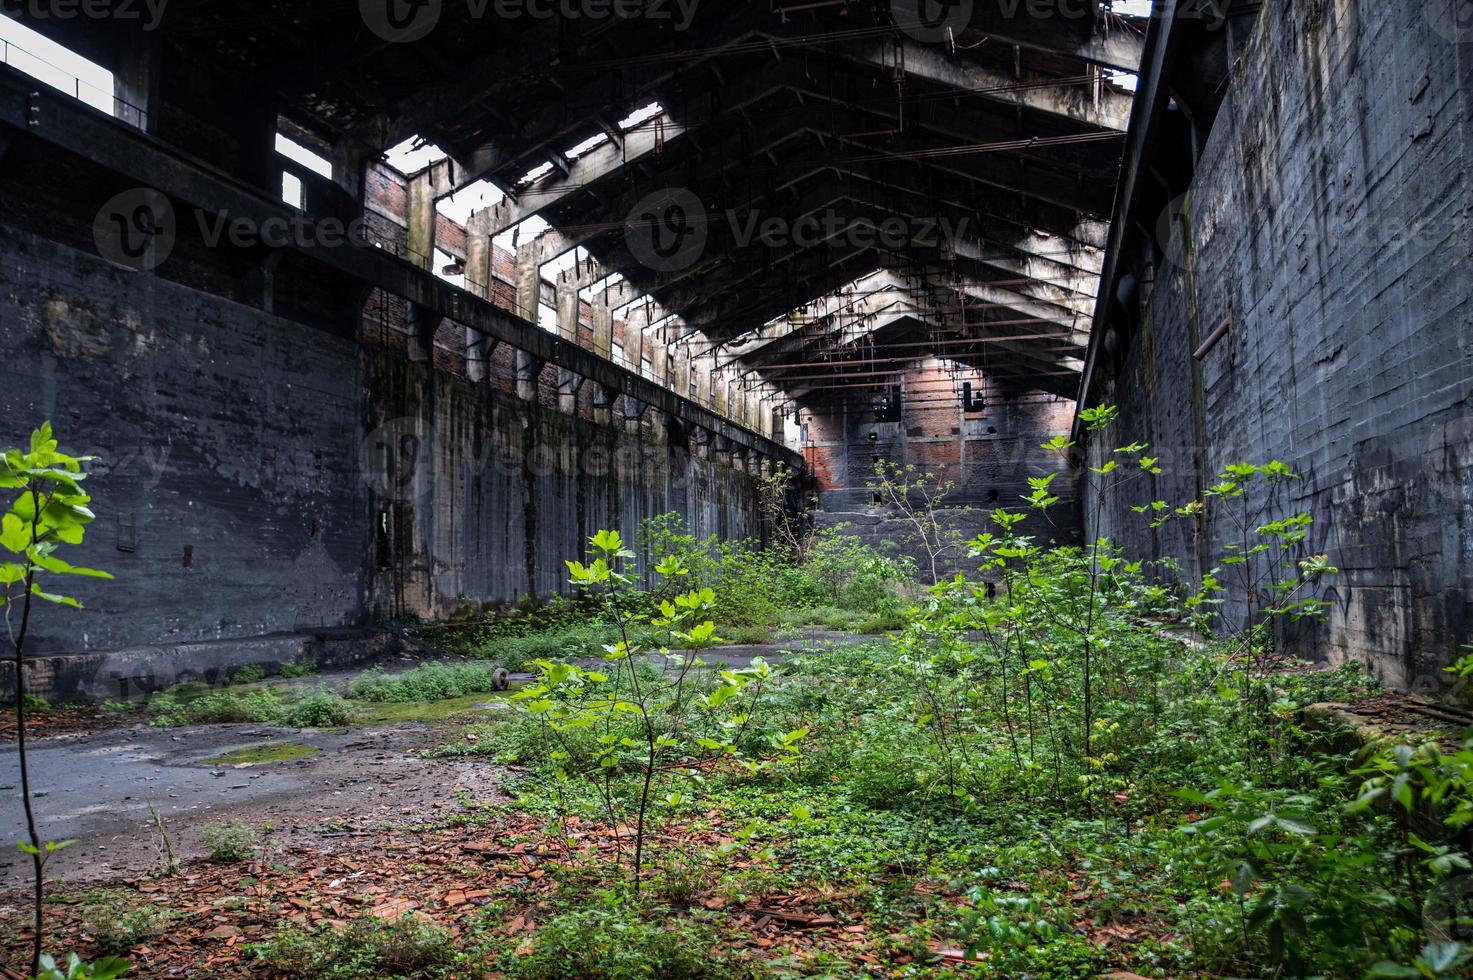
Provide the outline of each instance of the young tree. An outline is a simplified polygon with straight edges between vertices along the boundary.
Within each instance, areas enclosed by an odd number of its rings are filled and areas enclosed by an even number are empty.
[[[48,856],[71,842],[43,842],[38,833],[31,794],[26,741],[26,695],[24,650],[36,600],[79,608],[77,600],[44,590],[41,583],[47,576],[64,575],[111,578],[107,572],[72,565],[56,555],[61,546],[81,544],[86,526],[94,519],[88,495],[80,488],[85,477],[81,465],[91,457],[74,457],[60,453],[49,422],[32,434],[28,451],[9,449],[0,460],[0,489],[18,492],[0,521],[0,544],[12,557],[0,563],[0,582],[5,625],[14,654],[14,692],[21,793],[29,840],[19,843],[20,849],[31,856],[34,870],[34,933],[31,972],[34,976],[42,970],[44,898],[44,867]]]
[[[941,580],[941,568],[944,557],[961,551],[965,542],[964,536],[955,528],[947,526],[941,519],[939,512],[945,500],[957,486],[956,482],[945,478],[944,471],[922,472],[913,464],[897,464],[880,458],[875,464],[875,477],[867,487],[897,512],[903,521],[909,525],[926,560],[930,575],[930,585],[937,585]]]

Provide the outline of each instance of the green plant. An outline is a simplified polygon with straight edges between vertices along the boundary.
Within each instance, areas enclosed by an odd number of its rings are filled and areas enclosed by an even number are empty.
[[[139,901],[135,895],[121,889],[102,888],[85,893],[78,899],[79,918],[83,930],[90,934],[101,951],[114,954],[124,952],[136,945],[162,934],[176,917],[174,912],[157,904]]]
[[[545,922],[535,933],[529,952],[504,959],[506,972],[519,980],[558,980],[575,977],[585,980],[639,980],[646,977],[662,980],[725,980],[746,974],[741,959],[734,957],[712,927],[685,918],[658,923],[646,921],[634,908],[616,907],[580,910],[564,913]]]
[[[18,491],[0,521],[0,545],[15,558],[0,562],[0,581],[6,629],[13,651],[19,784],[28,837],[19,847],[32,858],[34,922],[31,973],[39,973],[44,937],[44,867],[47,857],[70,842],[43,842],[38,833],[33,806],[25,723],[27,707],[25,648],[36,598],[57,605],[81,608],[76,599],[46,591],[41,584],[48,577],[66,575],[110,579],[109,573],[73,565],[56,554],[62,545],[81,545],[87,525],[94,519],[89,496],[80,486],[86,478],[81,466],[92,457],[73,457],[60,452],[48,421],[32,434],[28,450],[10,449],[0,459],[0,489]],[[17,605],[21,606],[19,625],[11,619]]]
[[[68,955],[64,970],[50,955],[41,955],[37,971],[37,980],[113,980],[126,974],[131,968],[131,964],[126,960],[113,956],[106,956],[94,962],[85,962],[75,952]]]
[[[770,670],[761,659],[741,670],[707,671],[697,655],[717,642],[715,625],[708,617],[718,601],[710,588],[676,591],[691,572],[676,555],[668,555],[653,569],[673,593],[649,616],[634,611],[631,596],[635,580],[626,564],[635,557],[618,532],[604,530],[591,538],[590,562],[567,561],[572,583],[591,597],[620,628],[620,641],[608,646],[604,658],[613,673],[546,661],[536,663],[537,679],[512,699],[544,722],[549,752],[560,786],[573,782],[596,793],[612,826],[632,820],[631,883],[637,894],[643,883],[646,841],[655,801],[672,812],[685,802],[685,792],[697,786],[701,768],[716,764],[740,764],[753,773],[768,767],[773,760],[747,758],[741,746]],[[783,734],[769,748],[776,761],[791,760],[807,730],[799,729]],[[658,651],[647,651],[635,642],[631,628],[642,621],[666,637]],[[659,668],[645,660],[654,652]],[[616,837],[622,856],[627,843]],[[678,780],[688,789],[672,788]]]
[[[930,584],[940,583],[942,564],[948,556],[965,552],[965,537],[941,518],[940,513],[946,499],[956,488],[956,482],[946,478],[943,470],[928,472],[919,470],[914,464],[899,464],[877,458],[874,467],[874,477],[868,484],[868,488],[885,502],[911,529],[915,543],[925,555]]]
[[[318,663],[314,660],[305,660],[298,663],[282,665],[279,672],[282,678],[291,679],[300,678],[315,675],[318,671]]]
[[[259,836],[253,828],[244,823],[216,823],[203,825],[201,833],[212,860],[219,863],[237,863],[252,859],[259,852]]]
[[[295,926],[284,929],[269,940],[249,947],[251,955],[277,973],[321,980],[365,980],[390,976],[419,977],[433,975],[454,961],[455,949],[451,933],[423,915],[413,914],[392,922],[369,918],[356,919],[342,933],[326,927],[310,930]]]
[[[336,694],[319,688],[306,693],[285,708],[281,716],[282,723],[290,727],[301,728],[336,728],[348,726],[352,719],[352,707]]]
[[[471,694],[493,692],[496,666],[485,663],[470,663],[452,664],[428,663],[398,675],[388,675],[377,669],[366,671],[349,684],[349,693],[352,698],[360,701],[407,703],[449,700]]]
[[[230,683],[234,685],[242,685],[258,683],[264,679],[265,673],[260,667],[253,665],[239,667],[230,678]]]

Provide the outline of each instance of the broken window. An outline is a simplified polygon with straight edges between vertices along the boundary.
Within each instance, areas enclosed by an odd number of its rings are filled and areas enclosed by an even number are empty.
[[[624,276],[620,273],[615,272],[596,282],[580,291],[579,296],[581,301],[592,303],[596,297],[624,281]]]
[[[541,164],[526,173],[516,182],[518,187],[524,187],[529,186],[546,177],[555,169],[553,163],[549,161]]]
[[[505,194],[498,187],[485,180],[478,180],[450,195],[437,201],[436,208],[438,213],[463,226],[467,224],[472,213],[496,205],[505,199]]]
[[[442,149],[418,136],[413,136],[386,151],[383,158],[391,167],[406,175],[417,173],[448,155]]]
[[[604,133],[600,133],[577,144],[568,150],[564,154],[570,161],[578,158],[606,143],[610,142],[610,137]]]
[[[663,114],[665,110],[659,102],[653,102],[635,111],[618,123],[620,130],[627,132]]]
[[[532,215],[493,238],[493,244],[503,250],[514,254],[519,247],[528,243],[550,228],[549,222],[537,215]]]
[[[434,258],[434,271],[439,278],[463,289],[466,288],[466,280],[464,263],[453,257],[449,252],[436,248]]]

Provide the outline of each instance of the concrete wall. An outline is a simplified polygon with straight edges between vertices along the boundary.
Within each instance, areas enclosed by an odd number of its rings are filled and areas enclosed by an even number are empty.
[[[1394,684],[1427,683],[1473,633],[1473,323],[1469,167],[1473,53],[1438,14],[1460,6],[1411,0],[1266,3],[1203,152],[1189,197],[1180,206],[1190,232],[1165,246],[1125,368],[1105,397],[1123,407],[1123,424],[1111,442],[1150,441],[1166,456],[1167,474],[1112,506],[1088,530],[1117,536],[1142,557],[1173,555],[1192,568],[1215,563],[1232,531],[1227,515],[1214,511],[1200,529],[1180,523],[1154,533],[1127,506],[1150,499],[1188,501],[1229,462],[1283,459],[1305,478],[1291,488],[1286,507],[1309,511],[1316,520],[1309,545],[1345,570],[1328,593],[1334,605],[1325,626],[1292,637],[1311,658],[1361,659]],[[1230,315],[1234,331],[1205,358],[1197,377],[1190,354],[1197,340]]]
[[[586,537],[603,526],[633,535],[640,518],[680,509],[701,534],[760,535],[753,477],[715,458],[702,458],[682,436],[669,443],[656,420],[595,422],[562,414],[548,385],[532,403],[511,394],[510,351],[499,352],[497,373],[485,384],[405,359],[402,329],[381,319],[356,330],[315,329],[154,274],[129,272],[30,231],[0,224],[0,444],[19,445],[36,423],[51,418],[64,448],[100,455],[91,483],[99,518],[73,560],[110,570],[118,581],[65,583],[88,607],[82,612],[43,609],[33,632],[34,652],[118,651],[148,646],[172,661],[188,660],[201,644],[370,623],[408,612],[434,618],[469,604],[506,603],[563,589],[562,559],[580,554]],[[436,361],[458,363],[443,348],[464,331],[447,322]],[[238,642],[244,658],[258,659],[260,643]],[[54,666],[46,674],[74,683]],[[148,668],[172,679],[179,671]]]
[[[916,467],[919,473],[933,472],[958,485],[946,501],[945,522],[968,540],[984,531],[996,529],[989,517],[994,508],[1028,509],[1020,498],[1031,493],[1027,478],[1059,472],[1052,491],[1061,498],[1047,521],[1030,517],[1025,532],[1064,544],[1078,543],[1080,536],[1077,490],[1078,473],[1062,455],[1039,449],[1042,443],[1070,428],[1073,403],[1041,392],[1019,391],[987,382],[975,371],[965,372],[984,400],[979,412],[966,412],[943,362],[932,359],[903,378],[899,421],[878,423],[872,402],[851,400],[831,407],[802,408],[800,415],[808,437],[802,448],[819,490],[818,527],[843,525],[873,547],[896,547],[927,565],[910,527],[877,503],[868,487],[874,479],[876,460]],[[960,570],[975,571],[975,563],[956,553],[944,565],[942,575]]]

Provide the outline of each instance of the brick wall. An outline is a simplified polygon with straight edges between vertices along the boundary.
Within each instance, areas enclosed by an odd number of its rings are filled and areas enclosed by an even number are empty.
[[[868,486],[874,479],[877,459],[934,473],[958,485],[947,500],[949,520],[968,538],[992,527],[989,516],[996,507],[1026,508],[1019,498],[1030,493],[1027,477],[1059,472],[1053,491],[1062,499],[1047,521],[1030,518],[1028,530],[1041,538],[1071,544],[1080,541],[1076,472],[1062,456],[1040,450],[1040,444],[1070,427],[1073,403],[1041,392],[1022,391],[992,383],[972,369],[957,374],[946,361],[929,360],[901,380],[899,421],[877,421],[873,398],[848,398],[830,407],[802,407],[799,417],[808,434],[802,448],[820,492],[819,526],[845,523],[876,547],[891,542],[910,554],[918,554],[909,530],[879,507]],[[979,411],[965,412],[958,386],[968,380],[983,401]],[[948,569],[967,566],[960,555]]]

